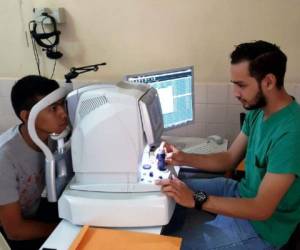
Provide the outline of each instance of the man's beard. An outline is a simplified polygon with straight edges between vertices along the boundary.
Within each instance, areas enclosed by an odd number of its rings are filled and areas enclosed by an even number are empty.
[[[254,104],[250,104],[247,106],[243,105],[243,107],[247,110],[253,110],[265,107],[267,103],[266,99],[262,91],[260,89],[255,96],[255,100]]]

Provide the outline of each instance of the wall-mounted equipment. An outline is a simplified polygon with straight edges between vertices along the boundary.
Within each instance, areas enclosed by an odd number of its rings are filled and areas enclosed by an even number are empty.
[[[61,20],[59,15],[56,15],[56,18],[48,13],[50,9],[44,8],[45,9],[39,9],[40,12],[41,10],[45,11],[41,13],[39,12],[39,16],[37,16],[37,9],[34,9],[35,16],[34,20],[29,22],[29,28],[33,49],[34,54],[39,74],[41,75],[40,68],[40,62],[37,48],[36,44],[39,45],[46,54],[47,58],[51,59],[56,60],[62,57],[64,55],[60,51],[56,50],[60,40],[60,36],[61,32],[57,28],[57,20]],[[51,77],[52,78],[55,70],[56,62],[55,60]]]
[[[65,15],[64,8],[34,8],[33,10],[34,16],[34,20],[39,23],[42,22],[42,20],[44,23],[45,24],[51,24],[50,20],[45,20],[43,21],[43,18],[42,14],[45,13],[46,13],[54,18],[57,24],[60,24],[65,23]]]

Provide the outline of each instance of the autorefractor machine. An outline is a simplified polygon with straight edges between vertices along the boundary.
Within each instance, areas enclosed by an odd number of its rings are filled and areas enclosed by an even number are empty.
[[[174,168],[157,168],[157,161],[153,146],[159,145],[163,129],[163,118],[157,91],[149,86],[141,84],[132,84],[125,82],[121,82],[115,85],[111,84],[96,84],[73,90],[70,84],[60,88],[45,97],[33,107],[29,117],[29,131],[33,140],[42,150],[46,157],[46,187],[48,200],[54,202],[58,200],[59,216],[77,225],[87,224],[96,226],[113,227],[135,227],[158,226],[167,224],[172,216],[175,205],[174,201],[160,191],[160,186],[155,185],[155,180],[169,178],[175,173]],[[48,105],[66,96],[67,105],[72,131],[71,140],[67,142],[65,135],[53,136],[53,140],[57,141],[57,150],[53,153],[38,137],[35,130],[35,120],[39,112]]]

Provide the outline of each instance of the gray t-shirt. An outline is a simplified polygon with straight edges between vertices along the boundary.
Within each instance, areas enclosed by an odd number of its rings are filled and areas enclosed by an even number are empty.
[[[25,218],[33,216],[38,208],[42,192],[45,186],[44,175],[44,157],[43,153],[35,151],[25,141],[19,131],[19,125],[8,130],[1,135],[0,136],[0,205],[3,205],[19,201],[21,206],[22,214]]]

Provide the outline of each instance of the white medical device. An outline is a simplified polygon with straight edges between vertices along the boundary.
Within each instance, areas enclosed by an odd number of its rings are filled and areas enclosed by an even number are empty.
[[[157,161],[151,147],[159,144],[163,129],[163,122],[161,109],[157,92],[154,88],[144,85],[138,85],[121,82],[116,85],[102,84],[87,86],[73,91],[68,94],[67,101],[69,115],[73,129],[71,138],[72,164],[75,175],[59,199],[58,204],[60,217],[78,225],[88,224],[96,226],[115,227],[135,227],[158,226],[167,224],[172,216],[175,205],[174,201],[160,191],[160,186],[155,185],[155,180],[168,178],[175,173],[172,167],[161,172],[157,167]],[[55,170],[51,170],[50,178],[47,182],[47,190],[53,202],[57,196],[55,185]]]
[[[29,133],[35,143],[41,148],[45,155],[46,188],[48,200],[54,202],[58,200],[59,216],[77,225],[87,224],[96,226],[115,227],[135,227],[160,226],[168,223],[174,211],[175,202],[160,191],[160,186],[155,185],[155,180],[168,178],[175,173],[173,167],[160,172],[157,166],[157,160],[150,146],[159,144],[163,129],[163,120],[158,95],[155,89],[145,85],[136,85],[123,82],[116,85],[108,84],[95,84],[71,91],[72,87],[67,84],[51,93],[36,104],[30,112],[28,125]],[[65,152],[69,152],[70,142],[63,144],[62,135],[51,137],[58,141],[58,150],[53,154],[49,148],[39,138],[35,129],[35,120],[39,112],[44,108],[67,95],[68,112],[73,130],[71,138],[72,164],[65,158]],[[60,196],[62,191],[73,175],[74,177]],[[70,165],[73,165],[74,174]]]

